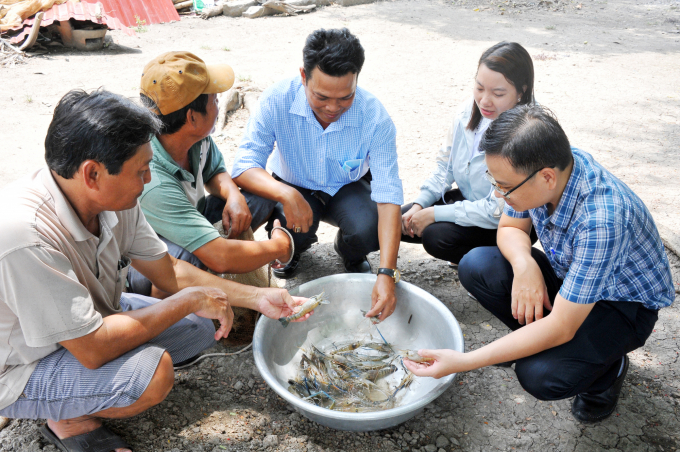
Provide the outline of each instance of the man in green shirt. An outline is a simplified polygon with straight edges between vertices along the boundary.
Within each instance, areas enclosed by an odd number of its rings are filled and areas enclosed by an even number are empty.
[[[189,52],[168,52],[154,59],[144,69],[141,81],[141,99],[163,123],[162,133],[152,138],[153,160],[151,164],[151,182],[145,186],[140,203],[147,220],[156,232],[166,243],[170,254],[203,269],[207,268],[219,273],[246,273],[275,260],[288,261],[292,253],[292,242],[285,230],[274,230],[270,240],[257,242],[224,239],[212,225],[221,219],[230,238],[234,238],[250,227],[251,215],[245,200],[227,172],[222,155],[211,137],[218,111],[217,93],[226,91],[233,85],[234,77],[233,70],[227,65],[207,65],[199,58]],[[134,270],[128,278],[133,292],[146,295],[161,296],[144,276]]]

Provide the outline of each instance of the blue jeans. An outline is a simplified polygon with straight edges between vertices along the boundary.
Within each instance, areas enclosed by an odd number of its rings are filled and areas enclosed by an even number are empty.
[[[598,394],[609,388],[617,377],[622,358],[625,354],[642,346],[652,332],[659,312],[647,309],[641,303],[633,301],[612,301],[602,300],[597,302],[571,341],[561,345],[518,360],[514,368],[519,381],[525,390],[540,400],[557,400],[571,397],[583,392]],[[480,247],[472,250],[464,256],[459,265],[459,277],[462,284],[478,301],[485,308],[514,331],[524,326],[511,316],[511,293],[514,274],[511,266],[497,247]],[[536,248],[532,248],[532,256],[536,261],[543,275],[551,302],[555,298],[562,284],[552,268],[546,255]]]

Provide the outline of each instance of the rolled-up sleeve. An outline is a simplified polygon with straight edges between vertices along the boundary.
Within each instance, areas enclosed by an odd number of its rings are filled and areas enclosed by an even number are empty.
[[[255,168],[265,169],[269,157],[272,152],[276,138],[275,129],[275,125],[273,119],[273,106],[270,100],[272,98],[265,93],[260,101],[259,105],[248,121],[245,134],[242,140],[233,165],[231,174],[232,178],[236,178],[248,169]]]
[[[372,176],[371,189],[372,189],[371,198],[375,203],[387,203],[401,205],[403,204],[403,188],[401,179],[399,177],[396,146],[396,128],[390,118],[377,125],[369,149],[369,164]]]
[[[503,214],[504,214],[509,217],[521,219],[530,218],[529,210],[525,211],[515,211],[511,206],[506,203],[504,209]]]

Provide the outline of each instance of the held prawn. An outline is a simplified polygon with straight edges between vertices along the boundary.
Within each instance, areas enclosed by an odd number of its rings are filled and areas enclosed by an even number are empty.
[[[325,293],[323,292],[315,296],[311,297],[301,306],[299,311],[287,317],[280,318],[279,320],[283,326],[283,327],[287,327],[290,322],[297,320],[301,318],[308,313],[312,311],[320,305],[325,304],[330,304],[330,301],[324,298]]]

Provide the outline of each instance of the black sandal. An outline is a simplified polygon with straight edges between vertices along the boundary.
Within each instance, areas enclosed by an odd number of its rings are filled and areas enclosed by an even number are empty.
[[[130,449],[130,446],[120,437],[105,427],[102,426],[94,430],[83,434],[61,439],[45,424],[41,427],[40,431],[45,438],[63,452],[110,452],[119,448],[126,448]]]

